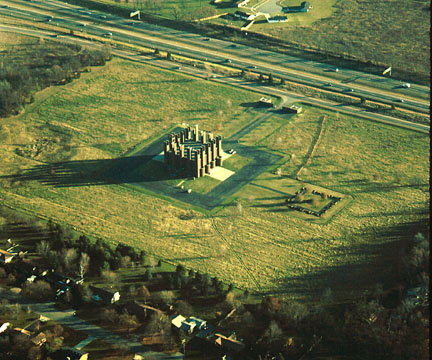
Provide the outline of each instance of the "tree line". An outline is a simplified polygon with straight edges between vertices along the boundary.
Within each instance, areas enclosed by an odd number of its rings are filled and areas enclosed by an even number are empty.
[[[103,66],[111,57],[110,47],[106,47],[96,50],[82,47],[78,45],[54,43],[41,40],[35,44],[27,44],[23,46],[15,46],[10,49],[0,53],[0,117],[5,117],[19,113],[25,104],[33,102],[35,93],[47,87],[55,85],[63,85],[79,77],[81,72],[90,70],[89,66]]]

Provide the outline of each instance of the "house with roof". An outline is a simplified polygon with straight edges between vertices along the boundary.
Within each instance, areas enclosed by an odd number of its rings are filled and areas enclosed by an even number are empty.
[[[201,328],[199,332],[196,336],[201,339],[207,338],[212,334],[214,330],[214,326],[210,324],[207,324]]]
[[[217,345],[225,350],[235,352],[235,353],[239,352],[243,350],[245,346],[245,344],[241,342],[236,339],[234,334],[233,334],[228,337],[225,336],[220,334],[215,334],[216,338],[215,343]]]
[[[258,106],[263,107],[273,107],[272,99],[271,98],[261,97],[258,102]]]
[[[165,343],[164,338],[164,337],[161,333],[157,333],[155,334],[154,334],[146,336],[143,337],[142,340],[143,345],[147,345],[149,346],[153,345],[157,345],[164,344]]]
[[[36,336],[35,336],[30,340],[35,346],[39,346],[39,347],[43,345],[47,340],[46,335],[42,332],[41,332]]]
[[[92,286],[90,286],[90,290],[91,290],[93,295],[92,295],[91,299],[95,302],[101,304],[112,304],[120,300],[120,293],[117,291],[109,290]]]
[[[200,330],[206,327],[207,322],[204,320],[191,316],[185,320],[190,323],[192,322],[195,323],[195,329]]]
[[[288,113],[297,113],[297,114],[302,112],[302,107],[297,105],[293,105],[289,106],[284,106],[282,107],[282,111]]]
[[[276,16],[272,17],[267,17],[266,19],[268,23],[286,22],[288,21],[288,17],[286,16]]]
[[[25,329],[19,328],[18,327],[13,329],[13,330],[17,332],[19,332],[29,337],[33,334],[29,331]]]
[[[234,16],[243,20],[252,20],[257,16],[254,14],[252,14],[241,11],[236,11],[234,14]]]
[[[180,329],[183,321],[187,319],[186,318],[179,314],[175,315],[174,314],[171,318],[171,324],[177,328]]]
[[[14,253],[4,250],[0,249],[0,264],[5,264],[10,263],[17,254],[18,253]]]
[[[160,315],[164,313],[160,310],[151,306],[139,303],[135,301],[128,303],[127,308],[128,314],[132,314],[136,316],[140,319],[143,320],[145,319],[153,313]]]
[[[242,7],[246,5],[251,1],[249,0],[240,0],[235,3],[237,8]]]
[[[181,330],[182,330],[188,333],[188,334],[192,334],[196,326],[196,323],[192,321],[184,320],[181,324]]]
[[[3,322],[1,326],[0,324],[0,334],[7,330],[9,326],[10,327],[11,326],[10,322],[5,322],[4,324]]]
[[[187,321],[190,320],[182,316],[183,315],[177,314],[179,315],[174,315],[171,317],[171,321],[172,325],[176,327],[178,329],[180,329],[190,334],[195,330],[196,324],[194,321]]]
[[[88,353],[84,352],[84,351],[73,348],[67,347],[63,347],[54,353],[54,359],[57,360],[88,360]]]
[[[36,346],[42,346],[47,340],[46,335],[42,332],[41,331],[38,335],[34,335],[34,331],[31,331],[30,327],[28,327],[24,329],[22,328],[15,328],[12,330],[19,332],[24,335]]]
[[[300,5],[301,6],[297,6],[283,7],[282,10],[285,13],[307,12],[309,12],[312,8],[311,4],[307,1],[303,1]]]

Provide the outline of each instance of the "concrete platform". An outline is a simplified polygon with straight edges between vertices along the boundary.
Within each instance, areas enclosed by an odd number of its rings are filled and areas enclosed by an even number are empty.
[[[207,175],[209,176],[220,181],[224,181],[230,177],[231,176],[235,174],[236,173],[232,171],[222,167],[215,167],[215,168],[210,170],[210,174]]]

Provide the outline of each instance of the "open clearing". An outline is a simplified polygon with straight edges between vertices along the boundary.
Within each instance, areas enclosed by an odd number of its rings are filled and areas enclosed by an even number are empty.
[[[317,132],[321,116],[326,115],[327,119],[322,138],[310,165],[302,173],[300,180],[337,193],[351,196],[354,200],[325,225],[319,225],[302,217],[256,205],[281,201],[275,192],[258,188],[252,184],[245,186],[221,207],[210,213],[143,189],[113,183],[90,181],[97,170],[112,167],[112,162],[139,144],[148,144],[180,123],[189,122],[229,138],[258,116],[255,111],[240,104],[258,100],[256,94],[121,60],[114,60],[104,67],[98,68],[67,85],[47,89],[36,96],[35,103],[27,107],[25,114],[1,120],[0,139],[0,197],[2,204],[71,225],[82,232],[114,242],[124,242],[172,262],[207,273],[244,288],[272,292],[286,292],[295,297],[313,298],[329,285],[337,292],[350,297],[353,288],[359,291],[369,286],[380,276],[392,275],[392,267],[376,261],[395,238],[388,233],[395,227],[427,218],[429,198],[429,138],[425,135],[304,106],[305,113],[286,119],[276,116],[267,118],[259,127],[272,136],[250,136],[256,128],[239,141],[239,146],[249,146],[278,155],[283,179],[292,176],[306,158]],[[73,175],[78,177],[61,185],[22,178],[18,175],[28,169],[59,161],[68,161],[83,167]],[[33,143],[43,137],[57,140],[34,159],[16,155],[16,149]],[[279,180],[267,172],[257,177],[256,182],[265,185],[271,175],[270,188]],[[223,164],[229,169],[229,163],[242,158],[241,151]],[[61,166],[55,165],[51,176],[55,177]],[[178,180],[171,180],[175,186]]]

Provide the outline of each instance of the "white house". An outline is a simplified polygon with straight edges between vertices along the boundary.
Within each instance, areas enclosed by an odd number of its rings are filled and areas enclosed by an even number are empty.
[[[171,317],[171,321],[172,325],[173,325],[178,328],[181,328],[182,324],[183,321],[187,319],[186,318],[179,314],[180,315],[174,315]]]
[[[206,326],[206,321],[192,316],[185,320],[190,323],[192,322],[195,323],[196,327],[196,329],[200,330],[201,329]]]
[[[252,20],[257,16],[254,14],[246,13],[242,11],[236,11],[234,14],[234,16],[243,20]]]
[[[272,17],[268,17],[267,20],[268,23],[285,22],[289,21],[288,20],[287,16],[276,16]]]
[[[12,260],[17,254],[15,253],[13,253],[0,249],[0,263],[10,263]]]

